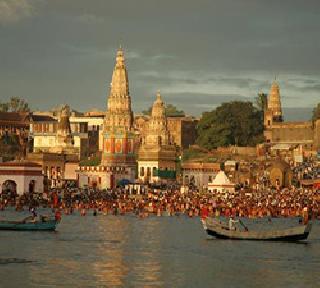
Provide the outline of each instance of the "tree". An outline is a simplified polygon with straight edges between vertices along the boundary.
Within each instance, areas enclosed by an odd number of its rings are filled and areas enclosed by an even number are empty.
[[[23,99],[18,97],[11,97],[9,102],[5,103],[0,103],[0,111],[3,112],[29,112],[30,110],[28,103]]]
[[[224,103],[213,111],[203,113],[202,119],[199,121],[198,128],[198,133],[197,144],[201,147],[208,149],[211,149],[219,147],[232,145],[241,146],[253,146],[259,143],[263,140],[263,120],[262,113],[250,102],[234,101],[232,102]]]
[[[167,117],[174,116],[185,116],[185,112],[182,110],[178,110],[175,106],[171,104],[167,104],[166,107],[165,112]]]
[[[316,107],[313,109],[313,113],[312,120],[314,121],[318,119],[320,119],[320,103],[318,103]]]
[[[267,107],[267,94],[265,93],[259,93],[256,98],[256,103],[255,103],[258,109],[263,112]]]
[[[8,112],[9,108],[9,107],[8,103],[0,103],[0,112]]]
[[[185,112],[182,110],[178,110],[175,106],[171,104],[167,104],[165,110],[165,112],[167,117],[174,116],[185,116]],[[147,110],[142,111],[142,114],[147,115],[151,115],[152,109],[152,107],[148,107],[150,108]]]

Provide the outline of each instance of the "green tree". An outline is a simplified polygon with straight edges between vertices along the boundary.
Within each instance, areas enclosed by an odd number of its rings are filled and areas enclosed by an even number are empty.
[[[171,104],[167,104],[166,107],[165,112],[167,117],[174,116],[185,116],[185,112],[182,110],[178,110],[177,107]],[[150,106],[148,110],[144,110],[143,109],[142,114],[147,115],[151,115],[152,110],[152,106],[151,108]]]
[[[9,101],[9,102],[4,103],[0,103],[0,111],[3,112],[29,112],[30,110],[28,103],[23,99],[18,97],[11,97]]]
[[[178,110],[177,107],[171,104],[167,104],[166,107],[166,111],[165,109],[166,116],[170,117],[171,116],[185,116],[185,112],[182,110]]]
[[[201,147],[208,149],[232,145],[243,146],[253,146],[259,143],[263,140],[263,122],[262,113],[250,102],[234,101],[232,102],[224,103],[212,111],[203,113],[202,119],[199,121],[198,128],[198,133],[197,144]]]
[[[8,103],[0,103],[0,112],[8,112],[9,108],[9,107]]]
[[[314,121],[318,119],[320,119],[320,103],[318,103],[316,107],[313,109],[313,113],[312,120],[314,120]]]

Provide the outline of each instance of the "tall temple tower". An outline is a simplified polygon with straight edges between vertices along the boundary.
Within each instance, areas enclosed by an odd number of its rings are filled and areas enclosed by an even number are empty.
[[[112,79],[109,96],[107,105],[108,109],[106,115],[104,129],[105,127],[105,131],[120,131],[118,130],[127,131],[132,130],[133,120],[133,114],[131,108],[131,100],[129,92],[129,85],[127,69],[126,68],[123,50],[120,48],[117,52],[116,59],[116,63],[113,72]]]
[[[282,122],[283,120],[281,104],[280,93],[280,89],[279,85],[275,80],[272,84],[269,95],[268,95],[266,108],[264,112],[264,126],[267,128],[271,128],[272,124],[275,122]]]
[[[159,90],[152,108],[151,117],[147,124],[147,130],[144,136],[139,152],[138,159],[139,179],[145,182],[157,182],[163,180],[175,180],[176,162],[176,148],[171,139],[167,124],[167,119],[165,113],[165,105],[161,98]]]
[[[268,98],[268,109],[271,110],[273,117],[273,121],[280,122],[282,121],[282,112],[280,96],[280,89],[279,85],[275,80],[272,84],[270,92]]]
[[[280,89],[279,85],[275,80],[272,84],[267,100],[267,104],[264,113],[264,133],[265,139],[267,143],[272,141],[272,129],[274,124],[283,122],[280,94]]]
[[[117,51],[116,62],[113,72],[109,96],[108,97],[107,110],[104,123],[103,142],[103,148],[102,161],[101,165],[111,167],[119,167],[116,169],[123,169],[126,167],[130,169],[130,173],[132,174],[135,166],[134,142],[133,119],[133,113],[131,109],[131,98],[129,92],[129,86],[128,75],[125,63],[123,50],[121,48]]]

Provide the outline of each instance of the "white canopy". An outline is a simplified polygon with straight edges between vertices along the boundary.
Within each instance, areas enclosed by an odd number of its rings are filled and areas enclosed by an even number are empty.
[[[232,184],[224,172],[225,171],[219,171],[219,172],[216,176],[212,183],[214,185],[228,185]]]

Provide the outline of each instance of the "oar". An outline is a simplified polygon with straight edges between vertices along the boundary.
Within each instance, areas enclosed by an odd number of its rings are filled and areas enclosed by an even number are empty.
[[[239,223],[244,227],[246,231],[248,231],[248,227],[240,220],[242,219],[239,219]]]

